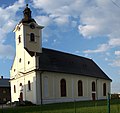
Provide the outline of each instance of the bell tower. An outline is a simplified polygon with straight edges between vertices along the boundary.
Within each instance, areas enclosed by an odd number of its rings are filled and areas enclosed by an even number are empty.
[[[35,20],[32,18],[31,14],[32,12],[28,6],[28,4],[27,4],[23,12],[23,19],[18,23],[20,24],[17,24],[14,30],[15,34],[16,44],[16,54],[21,51],[22,53],[23,49],[29,50],[27,51],[37,52],[41,53],[42,51],[42,30],[44,27],[37,24]]]

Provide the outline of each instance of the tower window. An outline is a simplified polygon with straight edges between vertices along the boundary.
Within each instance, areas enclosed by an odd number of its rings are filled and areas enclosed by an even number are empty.
[[[20,31],[20,27],[19,26],[17,27],[18,31]]]
[[[20,44],[21,42],[21,36],[19,34],[18,41]]]
[[[30,36],[30,40],[31,42],[35,42],[35,37],[34,33],[31,33]]]
[[[19,61],[21,64],[22,59],[20,57]]]
[[[22,83],[20,83],[20,86],[22,86]]]
[[[14,93],[16,93],[16,86],[14,84]]]
[[[28,61],[28,64],[30,64],[30,61]]]

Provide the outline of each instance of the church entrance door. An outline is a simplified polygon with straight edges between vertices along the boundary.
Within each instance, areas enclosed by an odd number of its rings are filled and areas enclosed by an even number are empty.
[[[92,100],[95,100],[96,98],[96,97],[95,93],[92,93]]]
[[[21,91],[20,96],[20,100],[22,103],[23,99],[23,93]]]

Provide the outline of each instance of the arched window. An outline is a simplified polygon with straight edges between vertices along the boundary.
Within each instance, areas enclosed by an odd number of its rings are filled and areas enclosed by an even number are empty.
[[[30,36],[30,40],[31,42],[35,42],[35,37],[34,33],[31,33]]]
[[[92,82],[92,91],[96,91],[95,84],[95,82]]]
[[[61,79],[60,84],[61,93],[61,97],[65,97],[66,95],[66,80],[65,79]]]
[[[103,96],[106,96],[106,83],[104,83],[103,86]]]
[[[78,96],[83,96],[83,85],[81,80],[79,80],[78,83]]]

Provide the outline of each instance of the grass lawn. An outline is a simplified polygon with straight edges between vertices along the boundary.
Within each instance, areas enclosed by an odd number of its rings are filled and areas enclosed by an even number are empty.
[[[107,110],[107,102],[105,99],[104,101],[102,100],[98,101],[91,101],[75,102],[76,103],[71,102],[67,103],[51,104],[39,106],[30,106],[18,107],[3,109],[3,112],[1,108],[0,110],[0,113],[108,113]],[[111,113],[120,113],[120,100],[111,100]]]

